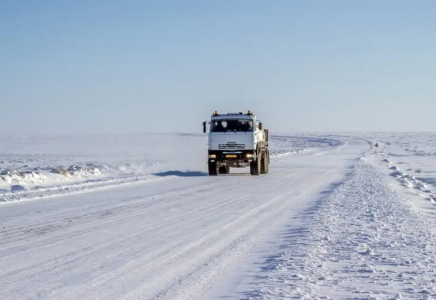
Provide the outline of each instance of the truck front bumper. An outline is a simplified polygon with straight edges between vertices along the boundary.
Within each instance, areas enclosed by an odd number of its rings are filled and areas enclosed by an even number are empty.
[[[256,159],[256,154],[254,150],[234,151],[219,151],[209,150],[209,154],[208,163],[216,163],[221,166],[244,167],[246,167],[250,163]]]

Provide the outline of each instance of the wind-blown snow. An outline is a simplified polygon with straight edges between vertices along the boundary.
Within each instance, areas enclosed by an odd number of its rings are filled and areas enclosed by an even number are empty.
[[[87,135],[15,137],[0,137],[0,202],[15,201],[85,191],[133,182],[154,180],[169,172],[206,172],[207,148],[207,137],[202,134],[178,134],[113,135]],[[319,149],[330,148],[340,144],[338,140],[331,139],[300,137],[272,136],[271,141],[271,158],[275,159],[303,152],[315,151]]]
[[[120,138],[124,143],[104,152],[110,141],[100,141],[105,146],[98,150],[92,143],[81,150],[79,145],[99,138],[76,138],[68,148],[68,139],[61,138],[67,154],[57,144],[43,152],[55,139],[8,141],[10,147],[1,145],[2,169],[10,181],[2,179],[0,217],[0,299],[214,299],[436,299],[436,165],[433,155],[421,155],[436,150],[434,134],[375,133],[371,134],[273,136],[271,142],[272,162],[269,175],[249,176],[240,173],[214,177],[207,176],[205,162],[207,153],[204,135],[154,135],[150,140],[132,136]],[[27,174],[25,181],[20,173],[36,166],[45,171],[40,174]],[[49,178],[45,186],[35,186],[41,174]],[[80,173],[82,180],[75,179],[71,171]],[[25,198],[35,200],[14,203]],[[41,146],[30,147],[32,141]],[[374,149],[375,141],[381,146]]]

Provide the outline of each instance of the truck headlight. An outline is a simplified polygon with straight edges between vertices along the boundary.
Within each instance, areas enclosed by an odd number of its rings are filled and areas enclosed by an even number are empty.
[[[216,154],[211,154],[210,153],[209,158],[216,158]]]
[[[249,159],[254,157],[254,154],[250,153],[248,153],[247,155],[246,153],[246,158],[248,158]]]

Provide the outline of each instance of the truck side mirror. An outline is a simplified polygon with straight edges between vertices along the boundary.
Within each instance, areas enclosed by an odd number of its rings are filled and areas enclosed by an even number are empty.
[[[206,133],[206,122],[203,122],[203,132]]]
[[[261,123],[259,123],[259,129],[262,130],[263,128],[263,124]]]

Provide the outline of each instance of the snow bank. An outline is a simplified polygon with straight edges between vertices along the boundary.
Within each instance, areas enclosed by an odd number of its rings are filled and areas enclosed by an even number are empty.
[[[173,134],[105,135],[70,135],[48,136],[14,137],[0,137],[0,197],[5,193],[38,190],[39,192],[54,187],[67,189],[71,186],[80,185],[89,186],[88,182],[107,181],[108,185],[112,184],[118,179],[128,181],[140,176],[152,175],[153,173],[176,169],[181,171],[201,169],[207,156],[207,138],[202,135]],[[22,186],[19,190],[12,186]]]
[[[335,188],[324,197],[320,199],[316,208],[312,209],[302,216],[302,226],[287,233],[276,256],[270,258],[262,265],[263,275],[253,282],[258,288],[248,293],[252,299],[407,299],[429,299],[436,296],[436,236],[432,230],[435,225],[413,210],[404,198],[390,187],[387,177],[378,169],[363,161],[357,167],[349,179]]]

